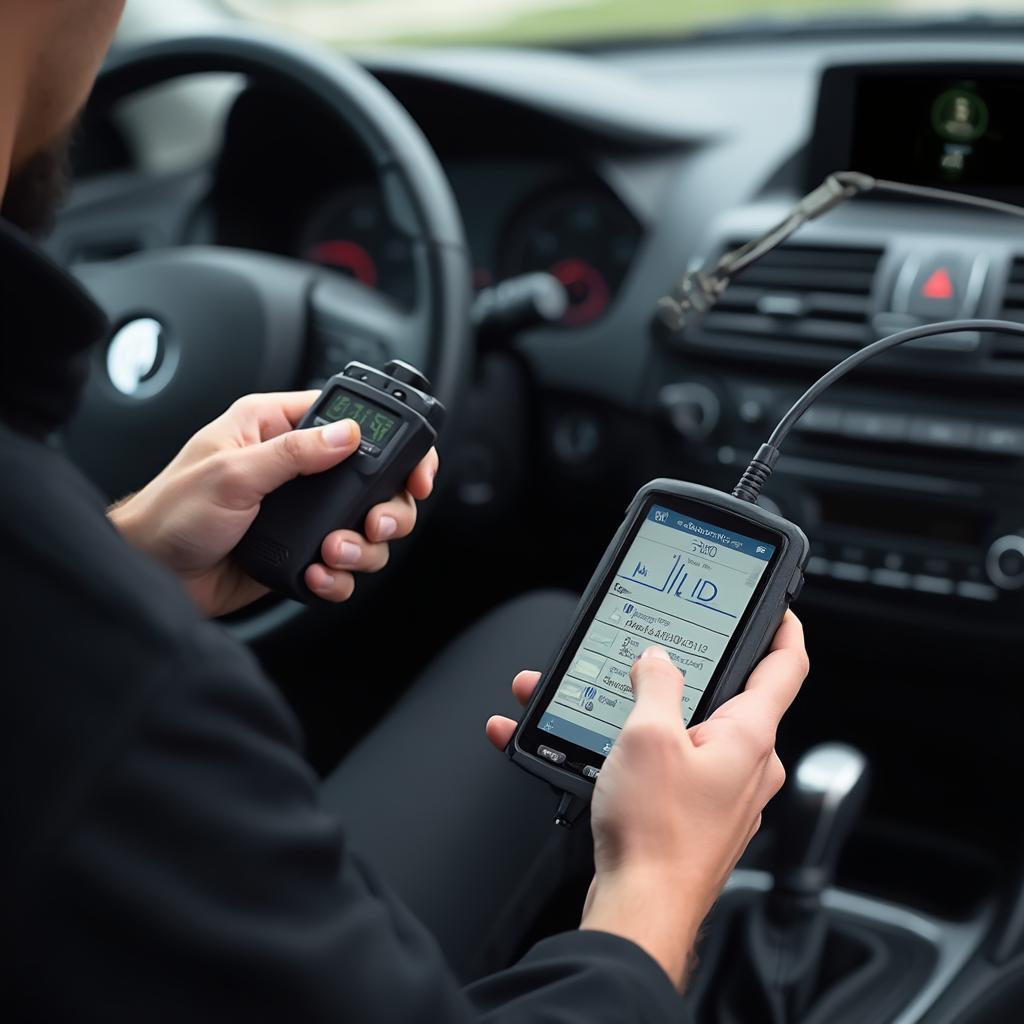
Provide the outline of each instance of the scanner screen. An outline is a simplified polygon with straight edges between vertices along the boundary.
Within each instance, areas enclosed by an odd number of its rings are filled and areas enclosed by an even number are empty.
[[[647,647],[656,644],[664,648],[686,677],[682,709],[684,721],[688,723],[740,623],[776,551],[776,545],[729,530],[660,505],[653,505],[621,560],[578,648],[573,652],[551,700],[537,724],[540,732],[607,756],[634,703],[630,667]]]

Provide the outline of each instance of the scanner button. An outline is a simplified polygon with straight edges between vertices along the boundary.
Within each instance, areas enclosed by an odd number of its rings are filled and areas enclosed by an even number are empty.
[[[581,770],[582,775],[587,778],[596,780],[600,774],[600,769],[590,765],[586,765]]]
[[[544,745],[541,745],[537,751],[537,755],[555,764],[560,764],[565,761],[566,756],[564,753]]]
[[[803,588],[805,580],[802,570],[796,569],[787,587],[787,596],[790,601],[795,601],[799,596]]]
[[[360,452],[367,455],[375,457],[380,454],[381,449],[372,443],[365,441],[361,441],[359,447]]]

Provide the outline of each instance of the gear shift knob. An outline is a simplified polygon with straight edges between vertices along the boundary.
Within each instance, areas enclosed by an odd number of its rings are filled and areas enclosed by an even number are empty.
[[[868,761],[861,752],[850,746],[838,743],[824,743],[810,750],[800,760],[785,791],[782,824],[776,852],[774,904],[814,899],[832,882],[838,860],[849,834],[860,815],[868,789]]]

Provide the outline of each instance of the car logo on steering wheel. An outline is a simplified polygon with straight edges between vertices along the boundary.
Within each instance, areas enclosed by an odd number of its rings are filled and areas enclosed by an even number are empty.
[[[162,375],[163,380],[154,380],[164,361],[163,329],[161,323],[150,316],[129,321],[115,333],[107,350],[106,365],[108,376],[114,387],[122,394],[133,397],[148,397],[161,389],[166,382],[168,376]]]

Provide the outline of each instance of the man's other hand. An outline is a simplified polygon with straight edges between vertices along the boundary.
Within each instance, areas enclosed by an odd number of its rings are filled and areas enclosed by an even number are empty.
[[[687,730],[680,715],[684,678],[660,648],[652,647],[634,664],[631,677],[637,701],[603,768],[594,791],[591,816],[595,850],[595,877],[583,911],[582,928],[611,932],[633,940],[655,958],[678,986],[683,987],[698,928],[759,825],[763,808],[782,786],[786,775],[774,749],[777,725],[797,694],[809,668],[801,623],[788,612],[768,654],[751,674],[744,691],[717,709],[707,720]],[[487,736],[500,749],[506,747],[516,727],[513,720],[496,715],[487,722]],[[540,679],[537,672],[522,672],[513,681],[514,696],[525,705]]]
[[[244,573],[229,556],[256,517],[263,497],[297,476],[323,472],[350,457],[359,446],[359,427],[350,419],[319,428],[293,429],[319,394],[315,391],[250,395],[236,401],[224,414],[194,435],[175,458],[146,488],[113,506],[108,515],[129,542],[172,569],[205,614],[216,617],[241,608],[267,593],[267,589]],[[416,503],[429,497],[438,465],[437,453],[432,449],[407,479],[406,489],[368,513],[362,534],[342,529],[325,536],[321,549],[322,562],[309,567],[304,580],[311,591],[327,601],[340,602],[350,598],[355,586],[354,573],[379,571],[389,560],[389,542],[411,534],[416,520]]]

